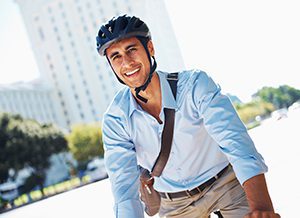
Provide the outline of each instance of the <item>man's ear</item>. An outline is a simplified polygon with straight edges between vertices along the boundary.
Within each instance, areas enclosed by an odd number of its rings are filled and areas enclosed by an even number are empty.
[[[152,40],[149,40],[147,44],[147,47],[151,57],[154,56],[155,53],[153,44]]]

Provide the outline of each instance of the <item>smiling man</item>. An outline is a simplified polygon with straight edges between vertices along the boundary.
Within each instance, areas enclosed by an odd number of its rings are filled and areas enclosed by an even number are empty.
[[[103,139],[105,150],[105,161],[115,200],[115,213],[117,218],[144,218],[144,207],[139,194],[139,185],[140,166],[151,171],[161,149],[161,141],[165,118],[163,111],[167,108],[175,110],[175,123],[173,140],[169,159],[160,177],[154,177],[154,188],[160,193],[161,201],[159,212],[160,217],[187,218],[209,217],[212,212],[219,211],[224,218],[236,218],[245,217],[249,218],[280,217],[274,210],[267,188],[264,175],[267,169],[262,157],[257,151],[243,124],[239,118],[228,97],[222,94],[220,88],[205,72],[198,70],[183,71],[178,73],[177,93],[175,99],[167,80],[167,72],[156,71],[156,62],[154,56],[154,48],[149,30],[146,24],[138,18],[125,15],[112,19],[100,27],[97,37],[97,50],[101,56],[105,56],[117,78],[122,84],[127,85],[115,97],[106,112],[103,119]]]

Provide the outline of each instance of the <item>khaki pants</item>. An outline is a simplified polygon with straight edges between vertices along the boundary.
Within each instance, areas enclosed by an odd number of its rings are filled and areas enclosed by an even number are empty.
[[[217,181],[200,193],[191,197],[187,197],[177,198],[170,200],[162,198],[161,205],[159,213],[160,217],[169,218],[208,218],[213,211],[219,210],[224,218],[241,218],[249,212],[249,208],[245,193],[243,189],[236,178],[231,166],[227,170]]]

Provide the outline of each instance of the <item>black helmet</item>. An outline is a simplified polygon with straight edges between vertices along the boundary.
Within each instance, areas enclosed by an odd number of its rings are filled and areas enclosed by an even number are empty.
[[[105,55],[105,50],[114,42],[118,40],[135,36],[136,37],[144,37],[150,39],[151,39],[151,35],[149,29],[145,23],[137,17],[133,16],[132,17],[125,14],[125,15],[117,17],[118,18],[113,17],[108,23],[101,26],[97,37],[96,36],[97,45],[97,49],[100,55]]]

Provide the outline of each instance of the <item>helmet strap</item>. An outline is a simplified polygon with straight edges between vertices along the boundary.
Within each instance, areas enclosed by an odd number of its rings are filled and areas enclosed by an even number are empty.
[[[150,68],[150,72],[148,78],[144,84],[142,86],[135,88],[135,93],[137,98],[143,102],[146,103],[148,102],[148,99],[145,98],[140,95],[139,94],[140,91],[144,91],[150,83],[154,72],[156,68],[157,64],[155,59],[152,55],[153,61],[153,65],[151,64],[152,62],[150,61],[151,66]]]
[[[119,82],[125,85],[125,84],[117,75],[111,64],[111,63],[108,57],[107,56],[106,54],[105,56],[112,70],[117,78]]]
[[[149,40],[146,38],[141,37],[137,37],[140,41],[144,47],[147,54],[150,65],[150,70],[149,75],[146,81],[142,86],[138,87],[135,88],[135,93],[137,98],[143,102],[146,103],[148,102],[148,99],[145,98],[140,95],[139,94],[140,91],[144,91],[150,83],[154,72],[157,66],[156,60],[155,60],[154,56],[152,56],[153,60],[153,65],[152,63],[151,56],[147,46],[147,44]]]

